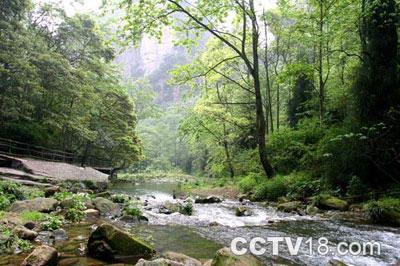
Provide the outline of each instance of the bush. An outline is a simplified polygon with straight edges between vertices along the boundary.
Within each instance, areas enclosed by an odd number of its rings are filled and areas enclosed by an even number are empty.
[[[18,184],[6,181],[0,181],[0,194],[7,195],[7,196],[11,203],[15,201],[16,200],[24,200],[25,198],[24,194],[22,190],[22,186]]]
[[[127,195],[123,194],[116,194],[111,196],[111,200],[115,203],[125,203],[129,201],[130,199],[131,198]]]
[[[41,225],[41,229],[47,231],[51,231],[55,230],[59,228],[63,225],[63,219],[61,216],[49,214],[50,215],[46,215],[45,222],[44,221]]]
[[[71,199],[72,200],[72,204],[68,207],[65,214],[65,218],[73,222],[78,222],[82,221],[85,217],[85,215],[83,211],[86,210],[86,206],[84,198],[83,197],[85,196],[81,195],[78,194],[73,196]]]
[[[298,128],[294,129],[290,128],[285,128],[275,132],[269,136],[267,146],[268,151],[271,155],[271,163],[279,174],[289,174],[294,171],[302,170],[303,162],[305,157],[316,149],[319,141],[324,135],[324,128],[319,125],[319,120],[315,119],[304,119],[299,123]]]
[[[56,192],[53,196],[53,198],[59,201],[62,201],[73,196],[73,193],[71,192]]]
[[[19,216],[21,219],[23,223],[30,222],[35,222],[44,221],[47,219],[48,215],[40,212],[34,211],[23,211]]]
[[[347,187],[347,194],[351,196],[352,196],[353,200],[356,201],[363,201],[368,199],[369,198],[368,195],[369,188],[359,177],[355,176],[351,177],[351,178]]]
[[[396,198],[388,198],[370,202],[365,205],[366,213],[369,219],[374,223],[387,225],[400,226],[400,199]]]
[[[33,187],[22,187],[21,191],[23,192],[24,198],[25,199],[34,199],[40,197],[45,197],[45,193],[41,190],[39,188]]]
[[[125,203],[124,206],[123,211],[125,215],[130,215],[134,217],[140,217],[144,215],[139,207],[139,202],[134,200],[130,200],[130,201]]]
[[[261,183],[263,182],[261,181],[267,179],[261,174],[254,173],[250,173],[239,181],[238,184],[239,188],[242,192],[247,193],[253,191],[256,186]]]
[[[274,178],[266,181],[256,187],[255,192],[255,199],[260,201],[262,200],[275,201],[280,197],[286,196],[288,192],[288,187],[285,183],[284,177],[278,176]]]
[[[7,196],[3,195],[0,194],[0,211],[4,211],[4,210],[8,209],[8,208],[11,204],[11,203]]]
[[[288,184],[288,192],[287,196],[292,200],[301,200],[305,198],[313,195],[320,192],[322,188],[321,180],[312,178],[308,173],[304,172],[297,172],[285,177],[286,181],[285,183]]]
[[[188,216],[192,215],[193,211],[193,205],[191,201],[188,201],[183,207],[180,211],[180,213],[186,215],[190,215]]]

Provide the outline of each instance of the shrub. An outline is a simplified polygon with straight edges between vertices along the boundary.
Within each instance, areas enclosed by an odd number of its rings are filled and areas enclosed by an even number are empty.
[[[368,197],[366,194],[368,193],[369,189],[369,188],[359,177],[355,176],[351,177],[351,178],[347,187],[347,194],[351,196],[356,201],[362,201],[368,199]]]
[[[111,196],[111,200],[116,203],[125,203],[129,201],[130,199],[131,198],[127,195],[123,194],[116,194]]]
[[[73,196],[73,193],[68,191],[69,192],[56,192],[53,196],[53,198],[59,201],[62,201]]]
[[[9,200],[12,202],[16,200],[24,200],[25,198],[24,194],[22,190],[22,186],[18,184],[6,181],[0,181],[0,194],[7,195]]]
[[[124,206],[123,211],[125,215],[130,215],[134,217],[140,217],[144,215],[139,207],[139,202],[138,202],[134,200],[130,200],[130,201],[125,203]]]
[[[76,194],[78,195],[74,195],[71,199],[72,203],[67,209],[65,214],[65,218],[73,222],[78,222],[82,221],[85,217],[85,215],[83,211],[86,210],[86,204],[83,195]]]
[[[298,125],[297,129],[288,128],[284,128],[270,135],[267,145],[268,150],[271,155],[271,163],[276,169],[279,174],[288,174],[292,172],[301,170],[304,162],[304,158],[311,152],[315,150],[319,141],[324,135],[324,128],[319,125],[319,121],[316,119],[303,119]]]
[[[321,181],[320,179],[315,179],[311,177],[308,173],[304,172],[296,172],[284,178],[286,179],[285,183],[288,184],[288,197],[293,200],[300,200],[313,195],[320,192],[322,188]]]
[[[24,199],[32,199],[40,197],[45,197],[45,193],[41,190],[39,188],[31,187],[22,187],[21,190],[24,196]]]
[[[130,215],[134,217],[139,217],[143,215],[142,211],[136,206],[130,205],[124,208],[124,214],[126,215]]]
[[[256,186],[262,182],[262,180],[265,180],[265,176],[264,178],[261,174],[254,173],[250,173],[239,181],[238,184],[239,187],[242,192],[247,193],[253,191]]]
[[[375,201],[372,201],[366,204],[365,207],[367,216],[373,223],[389,225],[400,226],[400,199],[396,198],[388,198],[379,200]]]
[[[288,187],[285,183],[284,177],[278,176],[274,178],[266,181],[256,187],[255,192],[255,199],[258,200],[262,200],[275,201],[280,197],[286,196],[286,195],[288,191]]]
[[[0,194],[0,211],[3,211],[7,209],[11,204],[11,203],[7,196],[3,195]]]
[[[44,221],[41,225],[41,229],[47,231],[51,231],[55,230],[59,228],[63,225],[63,219],[61,216],[49,214],[50,215],[46,215],[45,223]]]
[[[190,215],[188,216],[192,215],[193,211],[193,205],[191,201],[188,201],[183,207],[180,211],[180,213],[186,215]]]
[[[40,212],[34,211],[23,211],[19,216],[21,219],[23,223],[30,222],[44,221],[47,219],[48,215]]]
[[[78,222],[82,221],[85,217],[85,213],[82,210],[74,208],[70,208],[69,210],[68,208],[65,214],[65,218],[70,221],[74,222]]]

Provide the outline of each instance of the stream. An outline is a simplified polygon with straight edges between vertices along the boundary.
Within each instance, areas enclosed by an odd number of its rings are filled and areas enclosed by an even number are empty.
[[[225,200],[221,203],[207,204],[193,204],[193,215],[187,216],[178,213],[170,214],[162,214],[148,210],[144,210],[145,216],[149,218],[149,225],[125,225],[126,229],[148,241],[161,251],[169,250],[179,252],[203,260],[212,258],[217,250],[224,246],[230,246],[232,239],[239,236],[249,240],[254,237],[291,237],[296,244],[295,237],[304,237],[299,253],[295,256],[291,255],[285,242],[279,244],[279,255],[272,255],[272,244],[262,245],[268,252],[258,257],[267,265],[279,264],[292,265],[326,265],[332,258],[350,265],[395,265],[400,259],[400,229],[395,228],[345,222],[324,220],[316,216],[301,216],[279,212],[274,208],[265,207],[247,201],[246,207],[252,209],[253,215],[246,217],[236,217],[235,208],[243,203],[232,200]],[[172,193],[176,188],[176,184],[167,182],[133,183],[119,183],[114,185],[112,192],[129,194],[154,203],[160,203],[173,200]],[[338,243],[343,241],[349,243],[356,242],[361,243],[374,241],[380,243],[381,254],[367,255],[347,255],[331,254],[336,250]],[[318,245],[317,239],[325,236],[328,241],[329,252],[325,255],[318,255]],[[310,255],[310,244],[304,244],[308,238],[313,238],[312,246],[313,255]]]
[[[289,237],[296,244],[295,238],[300,237],[304,238],[297,255],[291,255],[287,244],[283,241],[279,245],[279,255],[272,255],[272,244],[255,246],[266,248],[266,253],[258,256],[264,265],[327,265],[332,258],[349,265],[365,266],[386,265],[396,265],[400,260],[400,228],[376,226],[366,224],[323,219],[319,216],[302,216],[280,212],[271,207],[265,207],[255,203],[248,202],[244,203],[252,212],[252,216],[240,217],[235,216],[235,208],[242,205],[239,201],[226,199],[220,203],[208,204],[193,204],[193,214],[189,216],[176,213],[170,214],[162,214],[153,209],[143,207],[143,213],[149,219],[148,223],[141,224],[117,221],[107,221],[114,223],[153,245],[158,252],[171,251],[185,254],[204,262],[214,257],[216,251],[225,246],[229,247],[234,237],[243,237],[249,242],[251,238],[258,237],[264,238],[271,237]],[[60,259],[59,266],[99,266],[108,264],[85,256],[85,249],[88,238],[94,227],[93,222],[100,224],[103,220],[94,221],[64,226],[68,239],[55,242],[55,248],[59,251]],[[137,197],[143,201],[147,201],[149,206],[153,206],[173,200],[173,191],[177,189],[176,183],[168,182],[153,182],[143,183],[117,183],[110,189],[110,193],[122,193]],[[380,243],[381,254],[357,256],[349,254],[345,255],[331,254],[342,240],[347,243],[356,242],[360,243],[375,241]],[[19,265],[29,253],[24,254],[0,256],[0,265]],[[325,255],[318,254],[319,245],[317,240],[324,236],[328,241],[329,252]],[[304,242],[310,238],[314,240],[309,245]],[[248,248],[249,244],[237,246]],[[314,254],[310,254],[310,245]]]

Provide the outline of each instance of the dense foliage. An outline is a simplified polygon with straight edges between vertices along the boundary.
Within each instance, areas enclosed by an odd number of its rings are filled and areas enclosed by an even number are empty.
[[[190,148],[191,166],[185,169],[197,174],[221,178],[232,177],[243,191],[254,193],[257,198],[275,200],[281,196],[300,198],[326,191],[356,200],[365,200],[383,195],[384,191],[394,196],[400,195],[394,184],[398,184],[400,167],[399,94],[399,29],[398,4],[395,0],[321,1],[278,0],[276,8],[265,11],[252,0],[240,1],[198,1],[192,6],[178,0],[153,1],[116,1],[126,9],[124,37],[136,43],[145,33],[160,38],[166,26],[172,28],[180,38],[176,43],[192,48],[200,42],[191,33],[207,32],[210,37],[206,45],[200,48],[194,62],[176,67],[172,72],[174,84],[194,88],[190,100],[196,102],[180,123],[180,136]],[[265,180],[273,175],[272,180]]]
[[[99,26],[87,15],[78,14],[71,17],[66,16],[63,10],[49,4],[34,4],[29,1],[11,1],[2,1],[0,8],[0,124],[0,136],[49,148],[72,152],[82,164],[94,164],[101,162],[109,166],[120,167],[126,166],[138,159],[141,153],[141,145],[135,132],[136,120],[133,103],[112,61],[114,57],[114,51],[103,36]],[[98,159],[95,163],[92,158]]]

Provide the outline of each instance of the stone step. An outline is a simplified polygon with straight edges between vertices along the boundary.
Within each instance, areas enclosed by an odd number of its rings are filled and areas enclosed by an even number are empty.
[[[57,180],[48,177],[30,174],[20,170],[10,168],[0,167],[0,176],[8,177],[19,180],[24,180],[42,183],[49,183],[56,184]]]
[[[47,183],[42,183],[28,180],[18,179],[13,178],[4,176],[0,176],[0,180],[7,181],[23,185],[30,186],[47,187],[51,187],[55,185]]]

